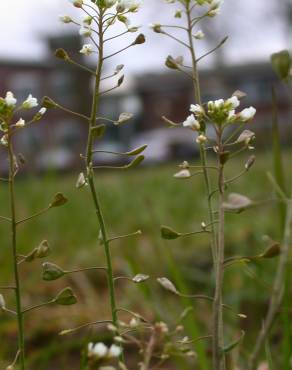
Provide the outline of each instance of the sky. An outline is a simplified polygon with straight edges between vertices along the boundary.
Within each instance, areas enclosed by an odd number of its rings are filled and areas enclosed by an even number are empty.
[[[258,60],[268,60],[271,53],[287,47],[287,41],[285,37],[285,28],[280,17],[276,16],[274,0],[225,0],[221,15],[209,21],[206,27],[210,30],[216,30],[216,40],[228,35],[229,39],[224,48],[224,54],[227,63],[239,63]],[[0,59],[14,58],[39,60],[47,58],[49,54],[45,40],[49,36],[69,32],[79,32],[75,27],[61,24],[58,20],[58,16],[65,14],[80,18],[80,11],[73,7],[68,0],[0,0]],[[150,31],[148,25],[154,22],[171,24],[175,21],[173,17],[176,6],[164,4],[164,0],[144,0],[144,5],[139,13],[134,15],[132,25],[143,25],[141,31],[147,35],[147,43],[141,47],[139,51],[132,49],[116,58],[117,64],[125,62],[130,71],[137,72],[161,69],[168,54],[180,54],[180,50],[172,40],[167,39],[163,36]],[[202,42],[199,46],[199,53],[204,53],[211,46],[206,42]]]

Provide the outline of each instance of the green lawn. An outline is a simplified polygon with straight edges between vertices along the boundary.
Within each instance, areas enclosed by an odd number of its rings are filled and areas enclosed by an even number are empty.
[[[103,172],[96,175],[99,192],[110,236],[128,234],[141,228],[143,235],[111,243],[116,274],[132,275],[138,272],[149,274],[152,279],[142,288],[126,283],[118,284],[118,297],[120,306],[142,311],[150,318],[162,316],[165,321],[174,322],[185,303],[162,291],[155,282],[155,277],[167,276],[176,281],[180,288],[190,292],[212,294],[213,284],[208,236],[195,236],[173,241],[161,241],[159,227],[162,223],[182,232],[188,232],[199,228],[201,222],[207,219],[203,181],[199,176],[189,180],[176,180],[171,175],[177,170],[175,164],[162,167],[147,167],[127,172]],[[70,201],[64,207],[53,209],[41,217],[19,227],[18,246],[21,253],[26,254],[44,239],[48,239],[52,248],[52,255],[45,259],[68,269],[90,266],[103,266],[104,260],[102,246],[97,243],[98,235],[95,216],[90,200],[88,189],[75,189],[76,175],[62,175],[51,172],[40,176],[19,177],[16,190],[18,217],[24,218],[46,207],[55,193],[63,192]],[[43,370],[55,365],[60,368],[68,369],[68,359],[65,348],[78,359],[80,341],[87,340],[89,333],[85,331],[75,337],[61,338],[56,336],[59,330],[102,318],[108,318],[109,312],[106,297],[106,281],[102,273],[77,274],[53,283],[42,282],[40,262],[23,265],[21,269],[24,290],[23,301],[26,306],[44,301],[55,295],[58,290],[68,285],[74,286],[81,303],[71,308],[50,308],[27,315],[26,325],[32,369]],[[251,272],[239,266],[230,267],[226,272],[225,287],[226,302],[234,305],[235,309],[248,315],[248,320],[241,322],[227,314],[227,335],[231,341],[238,333],[239,326],[248,329],[246,344],[250,343],[255,334],[255,328],[259,328],[264,306],[270,291],[266,286],[271,284],[276,260],[250,266]],[[277,240],[280,236],[276,202],[271,202],[238,215],[227,215],[227,255],[241,254],[247,255],[260,253],[264,248],[263,235],[268,235]],[[265,173],[271,169],[271,156],[269,152],[259,154],[255,165],[248,174],[230,187],[229,191],[242,193],[256,200],[273,199],[272,187]],[[11,282],[11,263],[10,234],[7,223],[0,222],[1,241],[0,264],[1,274],[0,285]],[[0,369],[7,355],[12,355],[14,349],[16,324],[13,319],[8,319],[2,315],[0,319],[1,338],[8,337],[0,349]],[[210,305],[205,303],[195,303],[198,326],[189,329],[192,333],[205,334],[210,320]],[[243,156],[229,165],[227,176],[234,177],[243,167],[247,157]],[[1,215],[8,215],[8,196],[5,183],[1,183],[0,199],[1,205]],[[292,152],[286,152],[285,159],[287,170],[292,158]],[[286,170],[290,185],[292,182],[292,173]],[[6,300],[13,306],[13,297],[8,295]],[[91,335],[104,335],[97,331]],[[78,368],[73,362],[72,369]]]

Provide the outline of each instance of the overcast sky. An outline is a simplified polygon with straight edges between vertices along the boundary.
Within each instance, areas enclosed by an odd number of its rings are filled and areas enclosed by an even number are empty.
[[[207,27],[215,27],[218,31],[218,40],[226,35],[230,36],[228,43],[225,47],[227,62],[242,62],[248,60],[268,60],[270,54],[283,48],[287,47],[283,23],[279,17],[275,15],[274,1],[280,0],[225,0],[221,15],[215,20],[209,21]],[[68,32],[68,26],[60,24],[57,17],[61,14],[78,15],[78,11],[66,0],[0,0],[0,59],[7,58],[21,58],[37,60],[49,56],[45,40],[48,35],[55,35],[62,32]],[[126,56],[128,68],[133,71],[150,70],[161,68],[166,55],[178,52],[173,41],[167,40],[160,35],[148,31],[148,24],[158,22],[173,22],[174,6],[164,5],[164,0],[144,0],[144,5],[140,12],[135,17],[132,23],[144,25],[142,29],[148,39],[147,45],[139,46],[139,51],[132,49],[116,59],[118,64],[124,62]],[[201,52],[206,50],[207,45],[203,43]]]

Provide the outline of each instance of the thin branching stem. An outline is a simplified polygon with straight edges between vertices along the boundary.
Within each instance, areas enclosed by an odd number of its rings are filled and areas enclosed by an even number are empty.
[[[18,327],[18,346],[20,353],[19,355],[20,367],[21,370],[26,370],[25,361],[25,352],[24,329],[22,309],[21,292],[21,287],[18,267],[17,246],[17,228],[16,215],[15,192],[15,180],[14,157],[14,153],[13,146],[12,137],[10,132],[8,132],[8,145],[9,167],[9,191],[10,201],[11,223],[12,252],[13,256],[14,277],[15,283],[16,310],[17,315]]]
[[[106,226],[98,195],[96,190],[93,170],[92,167],[92,154],[94,139],[92,128],[95,124],[100,102],[100,85],[104,61],[104,39],[103,26],[104,10],[100,9],[98,21],[99,27],[99,38],[100,52],[98,56],[98,61],[96,71],[95,85],[92,103],[91,116],[89,122],[89,126],[86,155],[86,166],[88,174],[88,182],[99,225],[107,263],[107,277],[109,289],[111,311],[112,317],[112,322],[115,327],[118,327],[118,321],[116,301],[115,293],[114,280],[111,255]]]
[[[216,236],[214,224],[214,217],[213,213],[212,200],[210,196],[211,192],[211,187],[209,174],[205,150],[203,145],[200,145],[200,157],[204,178],[206,190],[208,205],[209,220],[211,225],[212,241],[211,246],[214,264],[216,259]],[[202,105],[201,91],[199,75],[197,67],[195,48],[194,41],[192,35],[192,29],[191,10],[188,4],[186,10],[188,25],[187,30],[189,42],[189,49],[191,54],[192,64],[193,81],[195,98],[195,102],[200,105]]]
[[[222,350],[224,346],[222,308],[222,296],[224,272],[225,246],[225,221],[224,198],[224,164],[220,163],[220,154],[224,152],[224,148],[222,142],[222,129],[217,129],[218,149],[218,167],[219,171],[218,180],[219,195],[218,200],[218,210],[219,208],[218,217],[219,221],[218,228],[218,239],[217,254],[215,272],[215,293],[213,307],[213,337],[212,346],[213,366],[213,370],[225,370],[224,357]]]

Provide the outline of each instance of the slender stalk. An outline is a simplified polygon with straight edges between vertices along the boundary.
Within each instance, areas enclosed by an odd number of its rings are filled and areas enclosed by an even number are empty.
[[[203,145],[200,145],[200,160],[202,165],[202,169],[205,183],[206,191],[208,206],[209,219],[211,227],[212,241],[212,245],[211,245],[214,264],[216,259],[216,236],[214,224],[214,214],[212,204],[212,200],[210,196],[211,192],[211,188],[208,168],[207,164],[206,153]],[[187,31],[189,42],[191,56],[192,62],[193,84],[194,88],[195,100],[197,104],[202,105],[201,91],[200,80],[198,71],[196,58],[195,47],[192,32],[193,27],[192,24],[192,20],[190,4],[189,3],[186,7],[187,23],[188,21]]]
[[[154,348],[155,350],[156,340],[156,335],[155,331],[153,331],[148,344],[146,350],[145,349],[144,361],[141,367],[141,370],[148,370],[150,369],[150,365],[153,354]]]
[[[224,357],[221,351],[224,346],[222,308],[222,296],[224,272],[225,244],[225,214],[223,205],[224,201],[224,165],[220,163],[220,153],[224,152],[224,147],[222,143],[222,129],[218,129],[217,133],[219,153],[218,156],[218,167],[219,171],[218,182],[219,191],[218,206],[219,210],[218,215],[219,222],[218,227],[218,244],[215,271],[215,293],[213,307],[213,337],[212,346],[213,366],[213,370],[225,370]]]
[[[289,246],[291,242],[292,216],[292,201],[289,200],[285,225],[284,234],[283,245],[281,253],[275,280],[268,310],[261,330],[257,339],[256,344],[252,353],[250,357],[248,370],[255,370],[257,365],[258,358],[262,347],[270,331],[274,321],[277,315],[278,311],[283,299],[284,289],[283,285],[283,281],[285,281],[285,273],[286,269],[289,250]]]
[[[19,276],[17,250],[17,237],[16,224],[17,226],[16,217],[15,194],[15,186],[14,182],[15,178],[14,159],[14,155],[12,139],[10,132],[8,134],[8,144],[9,166],[9,191],[10,201],[11,223],[11,234],[12,244],[13,262],[14,274],[15,286],[16,308],[17,317],[18,325],[18,344],[20,367],[21,370],[25,370],[25,352],[24,333],[23,316],[22,312],[21,291],[20,278]]]
[[[113,325],[117,327],[118,323],[117,311],[115,293],[114,280],[110,248],[106,227],[98,195],[96,190],[92,166],[93,139],[92,128],[95,124],[100,102],[100,83],[102,74],[104,59],[104,41],[103,22],[104,12],[101,8],[98,16],[99,34],[99,54],[97,67],[96,71],[95,86],[92,102],[91,116],[89,122],[89,129],[86,154],[86,165],[88,173],[88,182],[98,221],[100,227],[103,244],[106,257],[107,267],[107,275],[110,297],[110,301]]]

